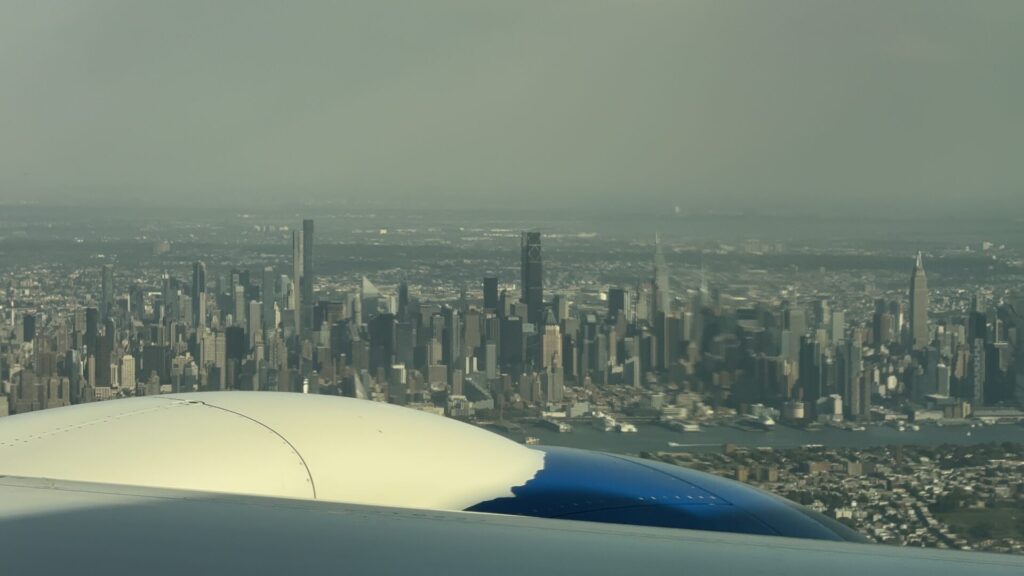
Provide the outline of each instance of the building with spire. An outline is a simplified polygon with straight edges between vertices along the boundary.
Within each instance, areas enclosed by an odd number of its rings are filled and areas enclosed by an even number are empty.
[[[922,254],[918,252],[914,269],[911,277],[910,288],[910,330],[911,342],[914,349],[924,348],[929,344],[928,313],[929,298],[926,275],[924,270]]]
[[[275,305],[277,296],[276,291],[276,275],[273,266],[266,266],[263,271],[263,275],[261,287],[262,307],[262,329],[265,331],[272,331],[276,329],[277,325],[275,315]]]
[[[655,236],[655,249],[653,275],[653,283],[654,299],[653,314],[655,317],[659,311],[667,315],[670,313],[671,296],[669,286],[669,275],[659,236],[657,233]]]

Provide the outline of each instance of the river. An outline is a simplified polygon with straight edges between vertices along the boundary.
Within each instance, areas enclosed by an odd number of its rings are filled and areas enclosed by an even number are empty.
[[[563,446],[616,453],[631,454],[662,451],[706,452],[722,450],[723,444],[730,443],[742,447],[769,447],[779,449],[794,448],[809,444],[818,444],[835,448],[865,448],[889,445],[913,445],[966,444],[996,442],[1024,442],[1024,426],[1007,424],[972,427],[966,425],[954,426],[937,426],[933,424],[923,424],[918,432],[908,428],[902,432],[890,426],[870,426],[864,431],[853,431],[829,427],[818,430],[805,430],[778,425],[773,431],[747,430],[724,425],[714,426],[703,426],[699,432],[679,432],[654,424],[637,424],[637,433],[602,432],[587,422],[574,423],[573,432],[559,433],[542,426],[525,426],[524,435],[538,438],[541,445]],[[523,434],[507,433],[494,430],[517,441],[523,441]]]

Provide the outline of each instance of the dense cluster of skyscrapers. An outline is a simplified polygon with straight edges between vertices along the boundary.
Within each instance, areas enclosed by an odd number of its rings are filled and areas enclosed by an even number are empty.
[[[873,316],[854,322],[824,300],[724,307],[703,276],[698,290],[673,292],[662,243],[655,238],[652,274],[634,285],[608,287],[604,310],[576,305],[568,293],[545,298],[541,233],[532,231],[521,234],[521,270],[518,289],[506,277],[484,276],[478,298],[464,290],[456,302],[420,302],[404,282],[385,294],[364,276],[357,291],[340,298],[318,297],[313,220],[306,220],[293,233],[290,275],[271,265],[256,271],[224,269],[210,277],[205,263],[194,262],[189,282],[165,273],[159,286],[116,286],[113,265],[99,269],[99,296],[66,315],[24,310],[0,348],[0,372],[11,413],[122,396],[181,391],[234,389],[332,393],[398,403],[434,406],[458,417],[493,408],[550,409],[609,389],[629,391],[637,405],[655,409],[671,394],[699,394],[710,406],[759,407],[791,420],[867,420],[878,403],[909,408],[924,417],[967,417],[972,409],[1024,399],[1024,355],[1020,351],[1021,310],[1006,302],[993,308],[993,318],[978,304],[966,318],[929,323],[929,293],[922,255],[918,255],[910,278],[908,318],[901,301],[877,300]]]

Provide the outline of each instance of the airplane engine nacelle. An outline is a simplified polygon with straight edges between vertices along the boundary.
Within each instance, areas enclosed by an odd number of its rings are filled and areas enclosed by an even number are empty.
[[[491,432],[454,420],[386,404],[337,397],[265,392],[207,392],[124,399],[35,412],[0,419],[0,475],[17,476],[238,494],[322,500],[404,508],[483,512],[588,521],[836,540],[859,540],[859,535],[840,524],[779,497],[733,481],[689,469],[641,459],[573,449],[521,445]]]

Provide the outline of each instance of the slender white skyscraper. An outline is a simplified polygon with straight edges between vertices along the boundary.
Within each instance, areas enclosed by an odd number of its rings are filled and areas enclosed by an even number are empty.
[[[273,331],[276,327],[275,319],[276,287],[276,280],[273,267],[267,266],[263,271],[261,291],[262,303],[262,329],[265,331]]]
[[[315,272],[313,260],[314,250],[314,223],[312,219],[304,219],[302,230],[302,272],[300,281],[301,297],[301,305],[298,309],[302,317],[301,327],[307,337],[309,332],[320,328],[313,325],[314,293]]]

